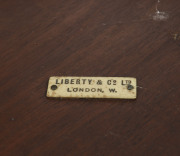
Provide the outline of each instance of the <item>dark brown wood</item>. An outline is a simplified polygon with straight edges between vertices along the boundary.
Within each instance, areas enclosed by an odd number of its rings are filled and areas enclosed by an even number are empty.
[[[40,1],[32,0],[0,0],[0,7],[0,123],[0,156],[24,156],[28,155],[39,156],[132,156],[180,156],[180,102],[179,98],[180,92],[179,85],[180,39],[173,34],[180,34],[180,0],[162,0],[158,8],[168,14],[169,18],[164,21],[153,20],[153,15],[157,4],[156,0],[139,0],[135,1],[125,0],[44,0]],[[138,81],[138,98],[134,100],[90,99],[50,99],[46,98],[47,83],[50,76],[121,76],[136,77]]]

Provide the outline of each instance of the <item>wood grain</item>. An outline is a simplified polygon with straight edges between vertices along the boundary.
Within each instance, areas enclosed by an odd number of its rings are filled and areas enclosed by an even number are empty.
[[[180,73],[179,69],[180,49],[180,41],[174,34],[180,34],[180,1],[174,0],[164,0],[158,5],[159,10],[169,14],[169,18],[164,21],[153,20],[153,16],[157,2],[153,0],[139,0],[135,1],[129,0],[53,0],[30,1],[18,0],[0,0],[0,95],[0,156],[25,156],[29,155],[38,156],[129,156],[135,155],[140,156],[180,156],[180,102],[179,97],[180,93],[179,84]],[[63,76],[83,76],[136,77],[139,85],[137,100],[84,99],[75,99],[53,100],[46,98],[46,91],[49,77],[54,75]]]

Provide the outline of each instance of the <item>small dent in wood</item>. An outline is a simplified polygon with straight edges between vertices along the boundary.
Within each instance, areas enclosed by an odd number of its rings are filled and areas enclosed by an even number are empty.
[[[13,117],[11,117],[11,121],[14,121],[16,119]]]
[[[180,34],[178,33],[174,33],[176,34],[172,34],[173,38],[175,41],[180,40]]]

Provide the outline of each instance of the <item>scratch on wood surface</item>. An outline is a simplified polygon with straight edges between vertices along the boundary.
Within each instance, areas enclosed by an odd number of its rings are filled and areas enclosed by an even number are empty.
[[[140,86],[136,86],[136,88],[138,88],[142,89],[144,88]]]
[[[116,137],[120,137],[121,136],[111,131],[109,131],[109,134]]]
[[[158,0],[156,6],[156,11],[154,15],[153,16],[153,20],[158,21],[165,21],[169,18],[169,14],[165,12],[162,12],[158,10],[158,6],[160,2],[160,0]]]

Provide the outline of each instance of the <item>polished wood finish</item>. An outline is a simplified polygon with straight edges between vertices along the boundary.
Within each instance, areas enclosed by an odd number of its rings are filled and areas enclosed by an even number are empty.
[[[160,11],[166,12],[170,17],[164,21],[155,21],[152,17],[155,12],[156,4],[155,0],[60,0],[4,0],[0,0],[0,73],[0,152],[0,156],[24,156],[28,155],[39,156],[142,156],[180,156],[180,102],[179,98],[180,92],[179,85],[180,39],[176,37],[180,32],[180,0],[162,0],[158,7]],[[89,99],[46,99],[46,92],[49,76],[117,76],[136,77],[138,82],[138,96],[136,100]]]

